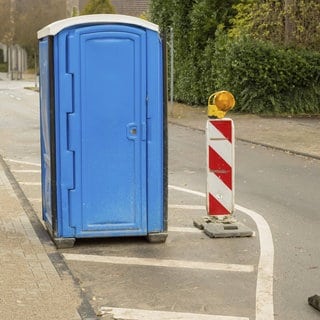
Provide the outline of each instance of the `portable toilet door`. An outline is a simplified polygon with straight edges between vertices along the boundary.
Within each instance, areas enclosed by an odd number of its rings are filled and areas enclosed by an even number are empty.
[[[41,102],[42,126],[42,163],[43,215],[56,242],[68,238],[96,237],[149,235],[151,240],[165,241],[166,235],[166,182],[165,117],[163,81],[163,62],[162,43],[155,25],[137,18],[115,15],[92,15],[66,19],[55,23],[39,31],[40,45],[40,64],[41,84],[47,92],[42,92]],[[44,74],[50,70],[50,62],[52,73],[49,77]],[[48,102],[49,91],[51,90],[52,101]],[[46,81],[54,82],[50,85],[41,83]]]

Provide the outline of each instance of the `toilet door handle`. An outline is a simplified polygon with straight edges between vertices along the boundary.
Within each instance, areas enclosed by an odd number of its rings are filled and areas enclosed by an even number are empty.
[[[131,140],[135,140],[137,138],[138,132],[137,125],[134,123],[129,123],[127,126],[127,138]]]

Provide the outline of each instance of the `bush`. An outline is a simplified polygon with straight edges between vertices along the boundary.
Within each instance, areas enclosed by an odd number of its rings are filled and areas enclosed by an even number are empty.
[[[234,94],[237,101],[236,111],[260,114],[320,114],[320,86],[319,19],[310,19],[305,17],[319,17],[319,5],[313,0],[309,2],[302,1],[293,3],[292,12],[286,11],[278,1],[208,0],[151,0],[151,15],[154,22],[159,23],[163,31],[168,31],[170,26],[174,29],[174,51],[175,55],[174,88],[175,100],[192,105],[206,105],[209,94],[219,90],[229,90]],[[287,39],[287,45],[296,46],[291,48],[283,47],[290,25],[295,32],[293,39]],[[281,16],[275,15],[274,5],[281,5]],[[260,23],[265,17],[269,17],[264,24]]]
[[[215,42],[215,50],[211,61],[213,70],[210,72],[215,73],[215,87],[219,89],[227,89],[235,94],[237,101],[237,105],[236,110],[243,112],[271,114],[278,114],[283,113],[287,114],[320,113],[320,53],[311,51],[283,48],[269,43],[251,39],[246,37],[235,40],[228,40],[225,35],[220,35],[220,39]]]
[[[7,64],[8,63],[0,63],[0,72],[6,72],[8,71],[7,67],[8,69]]]

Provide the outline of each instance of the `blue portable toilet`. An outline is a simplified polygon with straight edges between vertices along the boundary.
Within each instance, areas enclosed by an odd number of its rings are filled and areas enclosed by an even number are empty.
[[[167,159],[166,100],[165,43],[159,35],[158,26],[147,21],[133,17],[120,15],[99,14],[75,17],[57,21],[38,31],[39,48],[42,181],[42,202],[43,218],[54,241],[58,247],[72,246],[77,238],[145,236],[152,242],[165,242],[167,235]]]

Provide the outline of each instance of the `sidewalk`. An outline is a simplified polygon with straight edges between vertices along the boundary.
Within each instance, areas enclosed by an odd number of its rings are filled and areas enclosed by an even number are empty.
[[[22,207],[7,177],[1,161],[0,162],[0,281],[0,301],[1,319],[9,320],[13,319],[26,320],[48,319],[57,320],[77,320],[81,319],[77,311],[80,304],[80,295],[74,284],[72,277],[68,273],[64,274],[59,274],[49,258],[45,245],[41,243],[26,213]]]
[[[320,116],[316,117],[301,117],[297,118],[291,117],[262,117],[254,115],[235,114],[230,112],[226,115],[234,120],[235,131],[235,135],[237,139],[282,150],[296,154],[305,155],[316,159],[320,159]],[[168,122],[193,128],[199,130],[205,130],[207,118],[206,108],[196,107],[192,107],[181,104],[175,103],[172,109],[169,103],[168,108]]]

